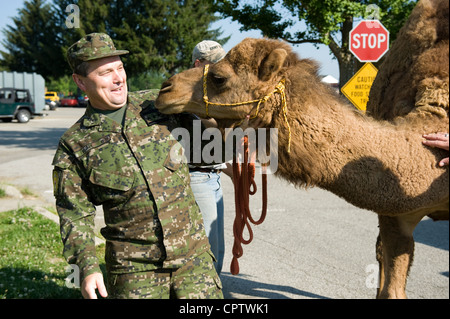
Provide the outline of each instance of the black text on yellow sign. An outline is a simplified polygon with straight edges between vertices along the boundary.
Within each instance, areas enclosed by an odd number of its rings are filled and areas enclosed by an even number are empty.
[[[378,71],[373,64],[369,62],[364,65],[342,88],[341,91],[350,101],[356,107],[360,110],[366,111],[366,107],[368,102],[370,90],[373,83],[376,77]]]

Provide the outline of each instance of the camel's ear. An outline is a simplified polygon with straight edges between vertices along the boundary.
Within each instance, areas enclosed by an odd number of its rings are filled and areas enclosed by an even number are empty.
[[[287,51],[281,48],[280,48],[273,50],[269,55],[263,62],[260,68],[260,74],[259,76],[262,81],[266,81],[270,79],[273,75],[279,71],[283,65],[286,58],[288,54]]]

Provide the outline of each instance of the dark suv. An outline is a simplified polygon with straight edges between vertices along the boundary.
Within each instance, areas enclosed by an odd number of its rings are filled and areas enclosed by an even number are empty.
[[[0,119],[6,122],[10,122],[14,119],[17,119],[21,123],[26,123],[32,118],[35,111],[35,106],[32,100],[30,93],[28,89],[2,88],[0,88]]]

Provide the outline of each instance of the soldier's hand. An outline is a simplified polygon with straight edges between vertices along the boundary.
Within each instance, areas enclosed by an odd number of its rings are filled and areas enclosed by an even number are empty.
[[[100,295],[105,298],[108,296],[105,285],[104,284],[103,277],[101,273],[95,273],[88,276],[84,279],[82,283],[81,290],[82,296],[86,299],[98,299],[96,293],[96,289],[98,289]]]

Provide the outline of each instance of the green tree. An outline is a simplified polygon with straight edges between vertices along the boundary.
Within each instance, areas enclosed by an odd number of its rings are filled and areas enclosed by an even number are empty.
[[[10,71],[25,72],[35,72],[47,79],[52,76],[57,77],[62,75],[60,69],[65,63],[62,54],[61,45],[54,39],[53,34],[55,33],[54,14],[51,5],[44,0],[32,0],[24,2],[24,8],[18,10],[18,16],[13,18],[13,25],[8,25],[3,31],[6,39],[2,43],[6,50],[0,52],[2,58],[0,62],[3,68]]]
[[[364,0],[360,1],[352,0],[265,0],[252,1],[249,5],[249,1],[229,0],[221,1],[211,0],[215,9],[225,17],[230,17],[242,24],[241,30],[260,29],[264,36],[282,39],[292,44],[310,43],[327,45],[339,64],[340,76],[340,88],[354,75],[361,65],[349,50],[349,33],[353,27],[354,19],[372,17],[378,13],[381,22],[390,32],[390,40],[393,41],[415,5],[417,1],[409,0]],[[307,30],[299,30],[300,22],[304,22]],[[371,9],[375,4],[380,10],[376,13]]]
[[[222,33],[218,30],[209,30],[210,24],[218,19],[215,15],[208,0],[89,0],[54,0],[55,6],[61,28],[61,34],[67,46],[73,43],[86,34],[93,32],[106,32],[112,37],[117,47],[129,50],[131,54],[123,58],[127,73],[131,77],[152,70],[169,75],[189,67],[191,54],[195,44],[204,39],[212,39],[223,43],[228,39],[217,39]],[[74,3],[79,7],[80,17],[80,28],[67,28],[64,24],[67,18],[66,7]]]
[[[209,0],[50,0],[27,0],[18,12],[18,16],[13,18],[13,24],[6,27],[3,31],[6,37],[3,43],[5,50],[1,52],[0,67],[11,71],[40,73],[46,80],[56,81],[61,77],[71,72],[66,60],[66,54],[69,46],[85,35],[94,32],[106,32],[113,38],[117,47],[129,50],[131,54],[122,58],[130,78],[152,70],[167,76],[190,66],[191,53],[196,43],[208,38],[223,43],[229,39],[219,39],[221,34],[220,30],[209,30],[211,23],[217,20]],[[79,10],[79,28],[68,22],[72,12],[66,12],[69,5],[75,4]]]
[[[151,71],[145,72],[139,74],[139,75],[128,78],[128,91],[138,91],[148,89],[159,89],[164,81],[166,80],[166,76],[162,74],[155,71]]]

